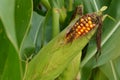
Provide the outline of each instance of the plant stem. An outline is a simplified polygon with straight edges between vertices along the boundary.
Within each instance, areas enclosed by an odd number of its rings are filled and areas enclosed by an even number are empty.
[[[59,25],[59,12],[57,8],[53,8],[53,12],[52,15],[53,19],[52,26],[53,30],[52,33],[53,31],[52,35],[53,39],[57,34],[58,36],[59,30],[60,32]]]
[[[41,0],[41,3],[49,10],[51,8],[50,4],[48,0]]]
[[[68,11],[72,11],[73,7],[73,0],[69,0],[69,4]]]

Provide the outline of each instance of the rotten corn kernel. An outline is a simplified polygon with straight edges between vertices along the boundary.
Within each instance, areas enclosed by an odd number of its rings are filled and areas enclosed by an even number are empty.
[[[70,42],[74,40],[75,39],[76,39],[81,36],[86,34],[90,31],[96,26],[95,21],[94,19],[96,18],[90,15],[85,15],[82,17],[77,21],[76,22],[66,35],[66,42]]]

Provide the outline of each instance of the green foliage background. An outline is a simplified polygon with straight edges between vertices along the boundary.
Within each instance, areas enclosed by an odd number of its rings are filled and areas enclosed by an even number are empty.
[[[120,36],[120,0],[64,0],[0,0],[0,80],[54,80],[56,77],[59,80],[69,80],[76,77],[75,73],[77,72],[79,67],[81,80],[119,80],[120,78],[120,48],[119,50],[120,42],[119,44],[120,39],[119,34]],[[86,39],[87,36],[90,38],[93,35],[87,35],[80,39],[73,42],[72,47],[69,43],[66,47],[61,48],[60,44],[58,44],[57,40],[62,39],[66,31],[65,26],[66,28],[68,24],[73,25],[74,21],[70,23],[70,18],[71,18],[74,8],[79,5],[81,4],[84,6],[84,14],[98,11],[102,6],[108,6],[108,9],[103,13],[109,15],[116,19],[116,22],[115,22],[108,18],[105,19],[103,23],[102,38],[102,53],[100,57],[98,58],[97,63],[94,56],[96,52],[96,48],[95,37],[94,37],[90,40]],[[42,74],[41,70],[46,71],[46,69],[43,69],[45,64],[53,62],[52,65],[54,62],[56,61],[55,65],[53,66],[57,66],[60,65],[62,67],[58,67],[58,70],[50,69],[54,67],[52,66],[51,65],[48,69],[52,70],[51,71],[44,75],[40,75],[41,74]],[[80,61],[81,52],[83,48],[89,41],[87,52],[84,58]],[[54,51],[54,47],[58,51],[54,53],[57,54],[58,52],[58,55],[49,55],[47,54],[48,52],[53,53]],[[61,51],[66,52],[70,53],[64,57],[60,55]],[[69,67],[71,63],[76,64],[77,68]],[[54,59],[49,61],[49,57],[54,57]],[[37,78],[36,79],[36,75],[39,75]],[[46,78],[46,75],[50,75],[48,76]],[[60,63],[60,62],[56,62],[61,61],[61,65]],[[68,71],[65,70],[68,68]],[[70,70],[74,69],[74,71]],[[90,32],[93,33],[95,32]],[[77,62],[79,63],[74,63]]]

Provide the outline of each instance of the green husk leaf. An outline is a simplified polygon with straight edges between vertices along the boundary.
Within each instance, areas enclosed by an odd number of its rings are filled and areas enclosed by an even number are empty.
[[[52,80],[59,76],[67,66],[78,54],[84,47],[88,42],[89,40],[95,32],[97,27],[96,25],[96,28],[95,28],[87,34],[84,36],[82,36],[78,39],[74,40],[74,41],[69,43],[65,43],[65,35],[70,27],[75,24],[76,20],[80,19],[78,18],[80,17],[76,17],[75,20],[73,20],[67,28],[63,31],[56,37],[51,41],[44,47],[42,48],[38,54],[39,55],[36,55],[28,65],[28,67],[26,71],[26,73],[25,80]]]
[[[61,75],[55,80],[74,80],[77,76],[77,75],[79,72],[80,63],[81,57],[82,52],[78,52],[80,53],[72,60],[68,66],[62,73],[63,74],[59,74]]]

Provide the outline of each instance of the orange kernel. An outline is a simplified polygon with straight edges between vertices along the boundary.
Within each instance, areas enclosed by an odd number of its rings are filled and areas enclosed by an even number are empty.
[[[91,20],[91,17],[88,17],[88,20]]]
[[[85,30],[82,29],[79,31],[83,32]]]
[[[81,17],[80,22],[83,22],[85,20],[82,18]]]
[[[86,24],[86,21],[83,21],[83,24]]]
[[[85,30],[86,33],[88,33],[88,30]]]
[[[92,22],[90,21],[87,22],[90,24],[92,24]]]
[[[88,26],[87,30],[89,31],[90,29]]]
[[[90,24],[86,23],[85,26],[88,27],[89,25]]]
[[[78,29],[76,29],[76,32],[78,32]]]
[[[78,23],[77,21],[76,26],[80,24]]]
[[[93,28],[93,25],[91,23],[90,28]]]
[[[81,22],[80,26],[84,26]]]
[[[83,26],[82,29],[85,30],[87,28]]]
[[[76,27],[80,29],[80,26],[78,26]]]
[[[88,21],[87,17],[85,20],[86,21]]]
[[[81,33],[79,30],[78,34],[80,35]]]

